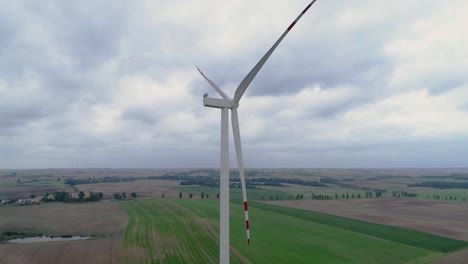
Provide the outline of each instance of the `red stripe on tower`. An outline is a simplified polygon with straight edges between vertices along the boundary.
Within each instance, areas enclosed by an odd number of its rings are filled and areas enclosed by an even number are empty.
[[[246,220],[246,229],[249,230],[249,222],[250,221]]]
[[[244,203],[244,210],[247,211],[248,211],[248,205],[246,200]]]
[[[296,21],[293,21],[289,27],[286,29],[289,31],[293,28],[296,23]]]
[[[306,11],[307,13],[307,11],[312,5],[312,3],[310,3],[302,12],[303,15]]]

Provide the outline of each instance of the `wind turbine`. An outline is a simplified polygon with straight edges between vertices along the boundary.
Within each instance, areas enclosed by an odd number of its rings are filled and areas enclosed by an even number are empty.
[[[288,27],[285,31],[267,52],[246,76],[239,85],[234,94],[234,98],[231,98],[225,93],[197,67],[200,73],[223,99],[208,97],[208,93],[203,95],[203,103],[205,107],[217,108],[221,109],[221,155],[220,178],[220,264],[229,263],[229,123],[229,109],[231,110],[233,135],[241,183],[244,207],[247,238],[247,242],[250,246],[250,234],[247,197],[245,181],[244,167],[242,154],[240,132],[237,109],[239,106],[239,102],[242,96],[252,81],[276,48],[298,21],[317,0],[312,0],[306,7]]]

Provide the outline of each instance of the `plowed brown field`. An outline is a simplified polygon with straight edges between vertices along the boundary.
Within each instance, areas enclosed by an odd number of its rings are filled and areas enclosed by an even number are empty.
[[[35,263],[39,264],[52,263],[124,263],[122,242],[124,230],[128,221],[128,217],[124,209],[117,204],[109,201],[80,204],[47,204],[36,206],[12,207],[0,207],[0,230],[17,231],[37,231],[52,235],[92,235],[97,237],[93,240],[81,241],[53,242],[46,242],[22,244],[0,244],[0,263]]]
[[[124,182],[114,183],[107,183],[87,184],[77,185],[76,187],[86,193],[90,191],[97,192],[102,192],[105,198],[112,198],[113,193],[117,192],[119,193],[126,192],[128,196],[134,191],[138,197],[160,197],[164,193],[165,197],[169,198],[170,197],[175,198],[179,196],[179,191],[172,187],[179,186],[179,183],[175,181],[165,180],[143,180],[141,181]]]

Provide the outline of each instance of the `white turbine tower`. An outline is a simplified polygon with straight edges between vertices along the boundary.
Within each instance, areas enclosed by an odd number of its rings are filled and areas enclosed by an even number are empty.
[[[241,184],[244,204],[247,239],[247,243],[250,244],[250,236],[247,198],[245,180],[243,159],[242,154],[240,133],[237,109],[239,106],[239,101],[249,85],[262,67],[276,48],[297,22],[317,0],[312,0],[292,23],[247,75],[239,85],[232,99],[227,95],[211,80],[197,67],[200,73],[223,99],[211,98],[205,93],[203,100],[204,107],[221,108],[221,155],[220,178],[220,264],[229,263],[229,138],[229,117],[228,109],[231,109],[233,134]]]

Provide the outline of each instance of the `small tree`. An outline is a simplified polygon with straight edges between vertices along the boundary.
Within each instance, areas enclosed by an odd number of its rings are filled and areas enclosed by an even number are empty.
[[[126,199],[127,192],[126,194],[126,192],[122,192],[122,198],[125,199]]]
[[[131,195],[131,197],[135,199],[137,196],[138,195],[134,192],[132,192]],[[101,194],[101,193],[100,192],[100,194]]]
[[[206,194],[206,199],[209,199],[209,194]]]
[[[121,194],[119,193],[114,193],[113,197],[114,197],[115,200],[120,200],[121,198]]]
[[[192,198],[193,196],[193,194],[191,193],[189,193],[189,198]]]
[[[179,198],[182,198],[183,195],[182,192],[179,192]]]
[[[80,201],[83,200],[84,196],[85,198],[85,193],[82,191],[81,190],[78,194],[78,198]]]
[[[46,202],[50,201],[49,197],[49,193],[46,193],[41,199],[42,202]]]
[[[361,198],[361,194],[359,193],[357,196],[358,200],[359,199]]]
[[[220,195],[220,193],[217,193],[216,198],[219,199]],[[262,198],[262,200],[263,200],[263,199]]]
[[[205,193],[203,191],[201,194],[201,199],[204,199]]]
[[[161,198],[165,198],[165,193],[163,191]]]
[[[88,201],[98,201],[102,199],[102,193],[97,193],[90,191],[89,194],[88,198],[85,199]]]
[[[335,199],[338,199],[338,194],[335,194]]]
[[[34,199],[35,197],[34,193],[33,195],[32,193],[30,196],[31,199]]]

